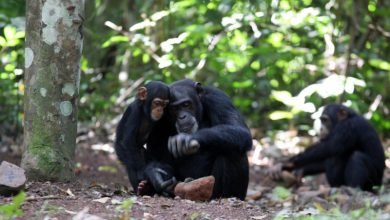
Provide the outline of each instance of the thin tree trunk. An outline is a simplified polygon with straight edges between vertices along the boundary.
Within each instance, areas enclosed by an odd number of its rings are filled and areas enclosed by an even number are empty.
[[[80,62],[83,36],[81,31],[84,11],[84,0],[26,0],[26,29],[25,70],[24,135],[24,151],[22,161],[22,165],[29,179],[50,180],[69,180],[73,178],[74,157],[77,131],[77,100],[79,92],[80,68]]]

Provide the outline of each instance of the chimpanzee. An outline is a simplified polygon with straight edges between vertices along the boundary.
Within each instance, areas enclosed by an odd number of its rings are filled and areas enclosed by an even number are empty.
[[[248,185],[249,175],[249,167],[247,155],[247,151],[251,149],[252,145],[252,140],[250,132],[241,115],[234,107],[229,97],[221,91],[215,88],[209,87],[202,87],[200,83],[188,79],[184,79],[173,83],[169,86],[170,92],[169,118],[172,126],[176,128],[175,132],[169,134],[168,145],[169,152],[174,156],[173,165],[176,177],[180,181],[189,178],[197,179],[198,178],[211,175],[215,177],[215,181],[212,198],[227,197],[236,197],[240,199],[245,198]]]
[[[128,106],[119,123],[116,131],[115,150],[120,161],[125,165],[129,179],[134,190],[137,192],[140,182],[148,179],[144,174],[145,169],[150,173],[155,172],[153,180],[158,182],[163,186],[167,184],[162,180],[167,180],[161,176],[168,175],[166,172],[173,173],[165,165],[152,163],[151,165],[146,164],[147,156],[147,151],[143,146],[147,141],[156,124],[164,115],[164,109],[169,102],[169,87],[163,83],[158,81],[151,81],[144,87],[139,87],[137,95],[137,99]]]
[[[303,152],[291,158],[281,166],[281,170],[294,170],[297,175],[301,177],[305,175],[315,174],[325,172],[329,184],[333,187],[344,185],[353,187],[357,187],[367,191],[373,191],[373,187],[381,185],[385,164],[384,150],[376,132],[366,119],[356,113],[351,109],[340,104],[331,104],[326,106],[320,118],[322,126],[320,132],[320,141],[311,146]]]

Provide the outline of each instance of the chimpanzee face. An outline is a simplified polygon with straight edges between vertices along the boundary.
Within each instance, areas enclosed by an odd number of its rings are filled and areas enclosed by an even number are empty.
[[[144,113],[150,116],[151,121],[157,121],[161,119],[164,113],[165,108],[169,102],[169,90],[168,86],[160,82],[156,81],[151,81],[144,87],[140,87],[138,90],[138,99],[142,101],[143,105]]]
[[[169,100],[165,100],[160,98],[154,98],[152,101],[151,105],[151,109],[150,116],[153,121],[157,121],[161,119],[163,115],[165,107],[166,107],[169,102]]]
[[[198,123],[201,119],[202,111],[202,107],[198,93],[197,86],[201,86],[192,81],[193,83],[188,85],[189,80],[184,81],[180,81],[171,85],[170,90],[170,100],[169,111],[171,116],[175,121],[175,126],[178,133],[186,133],[190,134],[196,132],[199,127],[199,123]]]
[[[342,105],[338,104],[331,104],[326,106],[321,116],[320,115],[321,125],[320,132],[319,137],[320,135],[320,140],[323,140],[329,136],[332,130],[336,124],[348,118],[348,116],[353,114],[353,112],[347,108]]]
[[[332,128],[332,123],[328,115],[324,114],[322,114],[320,118],[321,122],[321,126],[319,135],[320,139],[320,140],[324,140],[329,134]]]

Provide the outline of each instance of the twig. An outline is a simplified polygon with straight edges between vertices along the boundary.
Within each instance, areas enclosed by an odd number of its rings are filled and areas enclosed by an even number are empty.
[[[145,79],[143,78],[145,77],[142,77],[138,79],[118,98],[115,104],[117,105],[123,102],[137,87],[143,83]]]
[[[25,202],[26,201],[31,201],[46,200],[50,200],[48,199],[52,200],[61,199],[74,200],[78,198],[76,197],[63,197],[59,196],[47,195],[49,196],[34,197],[34,196],[26,198]]]

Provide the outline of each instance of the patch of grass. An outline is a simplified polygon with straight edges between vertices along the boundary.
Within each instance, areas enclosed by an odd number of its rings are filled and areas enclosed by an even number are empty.
[[[26,195],[25,194],[22,190],[20,193],[19,193],[14,197],[13,198],[11,203],[10,204],[6,204],[0,205],[0,220],[4,220],[13,219],[17,217],[21,217],[24,214],[21,208],[21,205],[24,203]]]
[[[136,196],[132,197],[123,201],[116,209],[118,212],[122,212],[121,213],[118,217],[118,219],[128,220],[129,219],[134,219],[130,217],[131,215],[131,209],[136,202]]]

